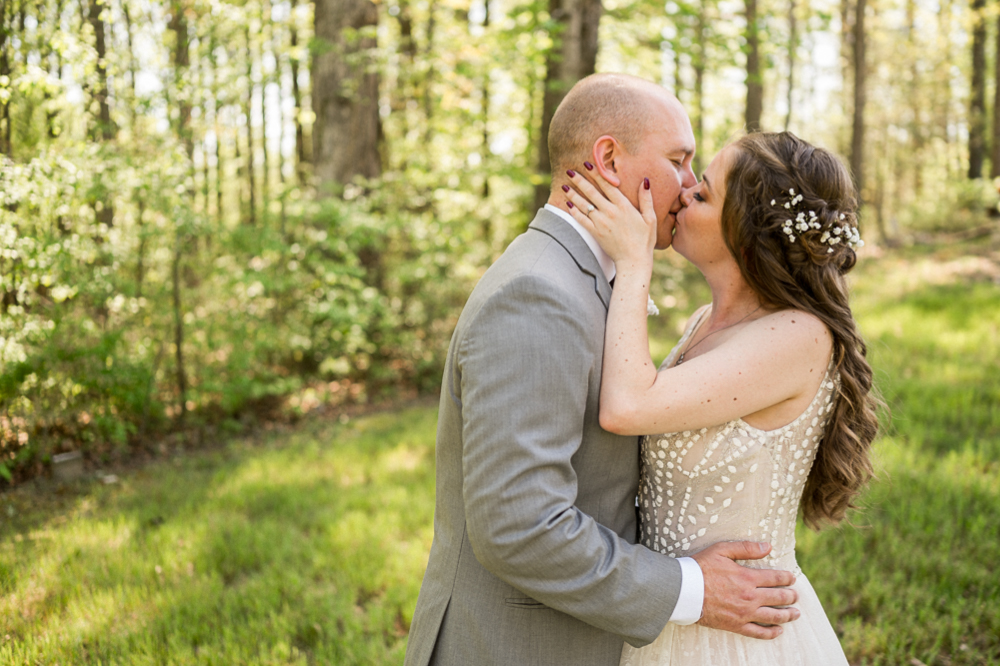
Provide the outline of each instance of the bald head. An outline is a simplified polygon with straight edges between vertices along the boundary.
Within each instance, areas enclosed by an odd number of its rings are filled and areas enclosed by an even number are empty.
[[[644,79],[624,74],[594,74],[579,81],[567,94],[555,112],[549,128],[548,146],[553,175],[562,173],[568,168],[576,168],[589,157],[597,138],[606,135],[614,137],[627,152],[636,153],[645,135],[654,128],[650,126],[658,111],[667,106],[685,116],[680,104],[672,94],[660,86]]]

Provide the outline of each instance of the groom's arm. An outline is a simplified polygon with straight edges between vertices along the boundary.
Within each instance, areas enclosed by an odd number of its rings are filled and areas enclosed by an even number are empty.
[[[577,477],[571,461],[582,443],[590,373],[598,371],[592,348],[594,334],[581,320],[582,308],[553,284],[531,275],[510,282],[483,305],[466,331],[458,351],[463,421],[463,489],[469,540],[479,561],[491,572],[538,601],[619,636],[636,646],[652,642],[669,620],[681,586],[682,571],[677,561],[639,546],[632,545],[576,507]]]

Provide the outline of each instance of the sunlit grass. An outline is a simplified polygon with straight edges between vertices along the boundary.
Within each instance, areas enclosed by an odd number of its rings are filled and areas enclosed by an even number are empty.
[[[314,423],[292,434],[272,435],[261,443],[234,442],[221,451],[153,465],[124,479],[119,486],[82,488],[80,494],[39,508],[30,505],[39,495],[24,491],[1,499],[0,509],[12,514],[0,542],[0,613],[4,635],[0,636],[0,663],[360,664],[401,662],[405,638],[432,534],[434,409],[423,408],[359,419],[345,425]]]
[[[293,431],[269,434],[260,440],[235,440],[215,451],[192,454],[122,474],[119,485],[83,485],[63,495],[24,489],[0,497],[0,664],[399,664],[432,537],[435,407],[431,406],[355,419],[346,424],[313,421]],[[969,260],[914,252],[862,263],[855,279],[855,310],[870,347],[879,387],[892,412],[891,422],[874,450],[880,473],[848,525],[818,533],[799,529],[800,563],[816,588],[853,664],[1000,665],[1000,298],[1000,285],[966,270]],[[667,354],[682,316],[664,318],[653,342],[657,359]]]

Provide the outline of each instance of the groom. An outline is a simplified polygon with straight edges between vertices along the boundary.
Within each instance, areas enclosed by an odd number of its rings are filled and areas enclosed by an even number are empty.
[[[799,611],[774,608],[795,603],[791,573],[743,568],[732,560],[762,558],[769,548],[750,542],[720,543],[689,558],[674,559],[635,544],[639,449],[636,439],[607,433],[597,423],[605,325],[615,267],[593,238],[565,212],[563,192],[568,169],[597,169],[635,203],[640,184],[647,176],[652,183],[655,209],[661,216],[658,245],[669,246],[681,189],[696,184],[690,165],[695,147],[690,122],[676,98],[654,83],[623,75],[594,75],[579,82],[567,95],[550,123],[549,147],[554,176],[549,203],[480,280],[464,309],[451,342],[442,385],[437,438],[436,504],[433,545],[410,631],[405,663],[409,665],[617,665],[624,640],[637,647],[652,642],[669,621],[701,624],[760,638],[774,638]]]

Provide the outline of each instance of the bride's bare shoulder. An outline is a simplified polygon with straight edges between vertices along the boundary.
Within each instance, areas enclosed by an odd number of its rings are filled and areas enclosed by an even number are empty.
[[[797,309],[786,309],[769,313],[754,322],[752,328],[754,336],[762,344],[800,354],[828,356],[832,348],[832,335],[824,322],[816,315]]]

